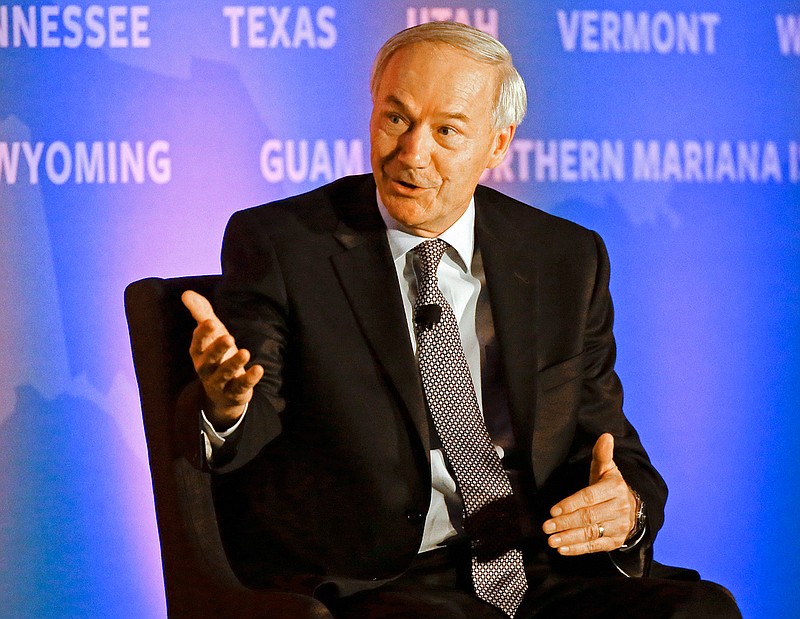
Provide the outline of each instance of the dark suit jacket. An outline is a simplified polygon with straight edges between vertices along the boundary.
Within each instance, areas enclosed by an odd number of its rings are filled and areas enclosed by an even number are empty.
[[[424,397],[384,227],[377,208],[372,175],[345,178],[301,196],[236,213],[229,222],[222,247],[223,282],[216,299],[216,310],[238,341],[267,372],[256,389],[236,445],[213,479],[221,531],[233,566],[245,584],[309,591],[323,582],[336,582],[344,593],[365,588],[404,572],[418,551],[430,495],[429,430]],[[613,368],[615,355],[607,255],[597,234],[521,203],[485,187],[476,188],[476,239],[482,255],[514,427],[534,507],[530,516],[537,531],[552,503],[587,485],[591,449],[599,433],[612,432],[616,438],[615,460],[627,481],[647,502],[648,547],[662,523],[666,489],[622,411],[622,390]],[[196,447],[196,407],[189,435]],[[530,543],[545,552],[543,535]],[[199,463],[199,449],[191,455]]]

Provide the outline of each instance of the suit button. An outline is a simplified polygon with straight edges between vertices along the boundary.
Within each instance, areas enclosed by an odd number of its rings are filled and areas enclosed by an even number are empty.
[[[413,524],[417,524],[423,521],[425,516],[424,514],[419,512],[415,510],[408,510],[406,513],[406,517],[409,522]]]

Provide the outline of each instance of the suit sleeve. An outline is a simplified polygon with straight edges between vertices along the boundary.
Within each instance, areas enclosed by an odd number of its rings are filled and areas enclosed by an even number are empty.
[[[663,480],[653,466],[641,443],[637,432],[622,413],[622,390],[619,379],[614,369],[616,357],[616,347],[612,331],[613,325],[613,308],[609,290],[610,268],[606,249],[600,236],[593,232],[598,257],[597,275],[586,329],[585,350],[587,356],[586,377],[580,411],[580,423],[594,434],[611,431],[615,438],[615,461],[628,484],[642,496],[647,508],[648,535],[645,546],[651,545],[656,533],[663,525],[667,488]]]
[[[251,211],[242,211],[233,215],[227,226],[222,246],[222,279],[215,296],[214,310],[235,339],[237,347],[247,349],[251,355],[250,365],[259,364],[264,368],[264,376],[257,385],[242,424],[219,454],[215,454],[214,472],[224,473],[237,469],[249,461],[268,443],[281,434],[281,416],[285,408],[283,393],[283,364],[286,345],[287,298],[278,259],[266,231]],[[197,380],[185,390],[178,403],[178,431],[187,456],[193,464],[207,468],[204,455],[205,447],[200,434],[200,412],[202,388]]]
[[[564,469],[555,473],[553,479],[565,482],[560,491],[569,486],[568,491],[573,492],[585,486],[588,479],[592,447],[601,433],[610,432],[615,438],[614,460],[628,485],[640,494],[646,505],[647,528],[645,536],[637,547],[626,553],[614,552],[615,561],[629,574],[640,575],[646,573],[655,536],[663,523],[667,489],[666,484],[651,463],[636,431],[623,413],[623,395],[621,383],[615,371],[616,347],[613,332],[614,312],[609,288],[610,268],[607,252],[602,240],[596,233],[592,233],[595,257],[593,276],[589,270],[588,280],[592,281],[583,336],[581,388],[577,410],[577,424],[570,456]]]
[[[652,555],[652,547],[656,535],[663,525],[665,504],[667,497],[667,487],[663,479],[653,466],[640,441],[638,434],[622,413],[622,389],[613,367],[616,355],[616,348],[612,333],[613,319],[613,309],[609,289],[610,269],[608,255],[602,239],[593,232],[598,254],[598,271],[587,340],[595,351],[591,358],[596,359],[590,370],[597,379],[588,383],[599,392],[588,391],[588,396],[607,397],[610,393],[618,394],[612,399],[622,421],[618,427],[615,423],[612,432],[615,436],[615,461],[628,485],[639,493],[645,503],[646,519],[646,534],[637,547],[628,552],[613,552],[614,562],[628,574],[642,575],[647,573]],[[593,414],[590,407],[587,414]]]

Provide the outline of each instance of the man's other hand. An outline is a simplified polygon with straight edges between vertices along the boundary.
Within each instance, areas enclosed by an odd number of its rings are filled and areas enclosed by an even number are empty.
[[[606,433],[599,437],[593,449],[589,483],[587,487],[557,503],[550,511],[551,518],[543,524],[543,531],[549,535],[548,544],[563,555],[577,555],[618,549],[623,545],[635,525],[636,499],[613,460],[614,440],[612,434]]]
[[[182,296],[182,301],[197,322],[189,351],[196,371],[202,383],[207,400],[204,410],[207,418],[218,431],[223,431],[232,426],[244,412],[245,406],[252,397],[254,387],[263,376],[264,370],[260,365],[254,365],[246,370],[245,366],[251,358],[248,350],[237,348],[234,339],[220,320],[216,316],[209,301],[201,295],[188,289]]]

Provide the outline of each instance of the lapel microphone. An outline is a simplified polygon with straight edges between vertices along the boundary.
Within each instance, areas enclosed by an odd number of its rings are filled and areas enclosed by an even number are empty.
[[[425,304],[417,307],[414,312],[414,321],[419,329],[426,330],[431,328],[440,321],[442,309],[438,304]]]

